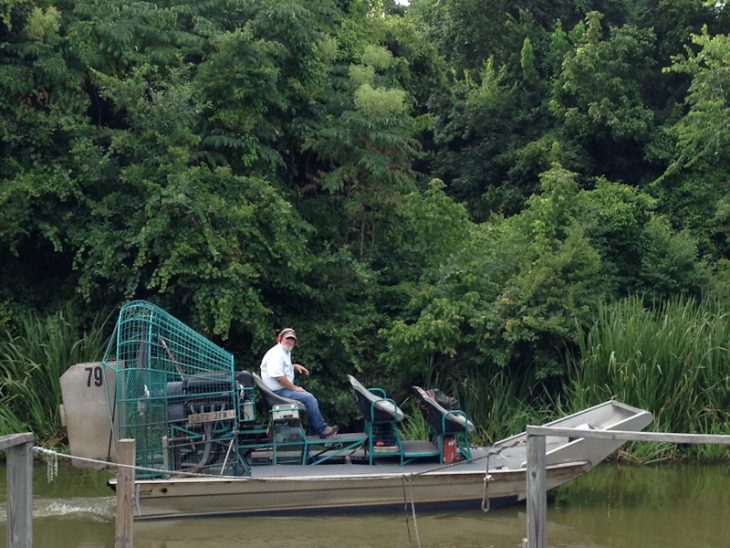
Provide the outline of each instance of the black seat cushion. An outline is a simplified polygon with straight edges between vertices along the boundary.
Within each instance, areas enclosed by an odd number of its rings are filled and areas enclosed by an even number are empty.
[[[283,405],[294,406],[302,412],[307,412],[303,403],[296,400],[279,395],[266,386],[260,376],[250,371],[240,371],[236,373],[236,377],[239,383],[244,386],[248,386],[255,385],[260,391],[267,406],[272,409],[275,405]]]
[[[461,412],[446,409],[442,406],[423,389],[417,386],[412,386],[417,396],[417,402],[427,420],[433,429],[440,434],[454,434],[474,431],[474,424]]]
[[[366,420],[371,421],[390,421],[399,422],[404,419],[405,413],[391,400],[386,399],[372,392],[365,387],[356,379],[352,375],[347,375],[357,400],[358,407]]]

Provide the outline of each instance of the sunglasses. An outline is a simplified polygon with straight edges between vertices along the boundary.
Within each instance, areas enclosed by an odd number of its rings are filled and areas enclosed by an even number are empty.
[[[291,336],[287,336],[286,338],[285,336],[285,340],[291,340],[295,341],[297,340],[296,338]]]

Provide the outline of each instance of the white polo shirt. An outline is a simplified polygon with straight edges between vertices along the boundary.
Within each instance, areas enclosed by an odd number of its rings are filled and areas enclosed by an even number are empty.
[[[274,377],[286,376],[292,383],[294,380],[294,370],[291,357],[291,352],[287,351],[281,344],[277,344],[270,349],[265,354],[260,365],[261,377],[265,385],[269,388],[274,391],[286,388],[277,381]]]

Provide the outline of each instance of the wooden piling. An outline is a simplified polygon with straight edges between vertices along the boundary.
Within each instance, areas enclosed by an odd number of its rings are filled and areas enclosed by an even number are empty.
[[[33,468],[32,457],[33,433],[19,433],[0,437],[0,450],[5,450],[7,455],[7,531],[6,540],[8,548],[30,548],[32,544],[32,472]]]
[[[547,503],[545,458],[546,442],[544,436],[528,435],[527,440],[527,509],[527,548],[547,548]]]
[[[124,466],[117,467],[116,506],[116,517],[115,548],[133,548],[133,512],[135,472],[133,467],[135,463],[136,443],[134,439],[123,439],[118,442],[117,450],[118,462]]]
[[[545,437],[551,436],[632,441],[643,441],[663,443],[710,444],[730,445],[730,435],[693,434],[648,432],[612,430],[588,430],[581,428],[538,426],[527,425],[526,430],[528,447],[527,452],[527,539],[523,539],[522,546],[529,548],[547,548],[547,501],[545,451],[546,446]]]

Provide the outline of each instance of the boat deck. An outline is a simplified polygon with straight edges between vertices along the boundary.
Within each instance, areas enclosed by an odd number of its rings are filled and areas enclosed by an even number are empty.
[[[401,465],[401,453],[379,454],[371,466],[360,433],[338,435],[325,441],[313,439],[304,458],[301,439],[298,446],[290,439],[278,445],[276,459],[273,447],[262,447],[247,456],[250,465],[250,475],[235,476],[173,477],[135,480],[140,503],[137,519],[161,519],[170,517],[228,515],[256,515],[309,512],[355,511],[402,508],[405,498],[422,508],[432,504],[441,509],[444,505],[455,504],[478,508],[488,499],[490,505],[514,504],[526,497],[526,474],[527,436],[523,433],[498,442],[490,447],[471,447],[471,459],[448,465],[440,464],[438,457],[429,456],[424,441],[406,442],[416,444],[402,449],[402,453],[423,451],[424,455]],[[587,472],[621,445],[621,440],[583,438],[579,433],[574,437],[546,436],[546,489],[553,489]],[[578,429],[642,429],[651,419],[651,414],[622,404],[611,401],[551,423],[566,425]]]
[[[367,465],[367,455],[363,449],[357,449],[344,457],[334,458],[322,464],[313,466],[304,466],[296,464],[279,464],[275,465],[265,464],[251,466],[251,477],[259,479],[281,477],[292,478],[297,477],[306,478],[328,476],[363,476],[363,477],[422,474],[431,473],[463,473],[486,472],[487,460],[490,470],[524,469],[525,445],[503,448],[500,453],[494,454],[495,447],[477,447],[472,449],[472,458],[447,465],[439,463],[437,458],[417,459],[401,466],[398,457],[391,458],[380,456],[374,465]],[[266,455],[260,455],[263,459]]]

